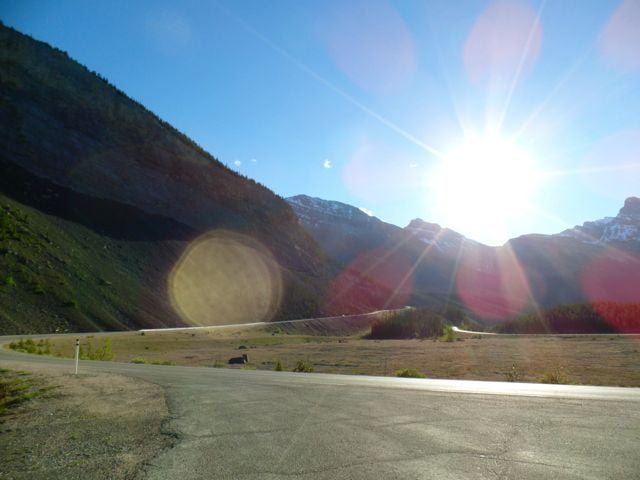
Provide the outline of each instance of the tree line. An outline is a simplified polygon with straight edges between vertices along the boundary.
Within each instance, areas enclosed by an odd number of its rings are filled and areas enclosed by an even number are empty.
[[[539,334],[544,333],[640,333],[640,303],[603,302],[598,302],[557,306],[543,311],[533,312],[510,319],[495,327],[496,332],[505,333]]]
[[[450,325],[462,326],[466,328],[478,329],[482,327],[468,318],[465,311],[453,305],[449,305],[442,307],[425,307],[407,308],[391,313],[377,320],[372,324],[369,338],[380,339],[438,338],[442,336]]]

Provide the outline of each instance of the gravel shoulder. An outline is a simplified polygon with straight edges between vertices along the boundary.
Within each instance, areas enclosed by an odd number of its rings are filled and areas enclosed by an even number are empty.
[[[10,410],[7,415],[0,417],[0,450],[3,459],[0,463],[0,479],[134,479],[162,449],[172,446],[172,436],[163,433],[163,424],[168,415],[163,389],[152,383],[116,374],[70,374],[69,369],[47,366],[23,365],[19,363],[3,362],[1,367],[13,370],[25,370],[32,373],[31,378],[40,385],[57,387]]]

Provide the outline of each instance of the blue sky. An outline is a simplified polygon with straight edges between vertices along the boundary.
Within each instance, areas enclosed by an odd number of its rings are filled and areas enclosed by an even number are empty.
[[[198,142],[220,160],[285,197],[301,193],[344,202],[367,209],[381,219],[404,227],[415,216],[453,228],[468,236],[493,245],[524,233],[553,233],[581,222],[615,214],[627,196],[640,195],[640,35],[634,26],[640,24],[640,0],[452,1],[349,2],[345,1],[111,1],[107,2],[3,0],[0,10],[1,21],[66,51],[75,59],[103,76]],[[472,210],[487,193],[514,205],[513,188],[502,199],[499,186],[490,179],[486,189],[451,184],[450,189],[460,201],[455,213],[434,193],[433,182],[440,165],[471,136],[497,130],[497,136],[515,142],[531,159],[540,178],[521,207],[505,212]],[[470,214],[459,213],[468,204]]]

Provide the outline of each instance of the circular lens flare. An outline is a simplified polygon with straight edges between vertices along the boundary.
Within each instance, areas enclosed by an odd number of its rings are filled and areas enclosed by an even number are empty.
[[[488,321],[498,321],[520,313],[528,306],[530,289],[528,281],[516,257],[510,253],[494,251],[495,252],[471,252],[462,259],[456,273],[456,286],[458,295],[466,306],[477,315]]]
[[[186,250],[171,272],[168,285],[172,305],[186,323],[196,326],[206,326],[270,321],[280,305],[282,285],[279,267],[272,255],[261,245],[251,238],[231,232],[222,230],[212,232],[198,238]]]

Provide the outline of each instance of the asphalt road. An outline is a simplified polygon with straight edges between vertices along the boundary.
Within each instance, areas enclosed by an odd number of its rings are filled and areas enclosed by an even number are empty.
[[[382,479],[638,479],[640,475],[640,389],[388,378],[125,364],[106,362],[81,362],[81,372],[114,372],[142,378],[165,387],[171,418],[164,428],[178,439],[175,447],[164,452],[141,472],[140,479]],[[73,364],[70,360],[19,354],[0,348],[0,362],[56,364],[71,371]]]

